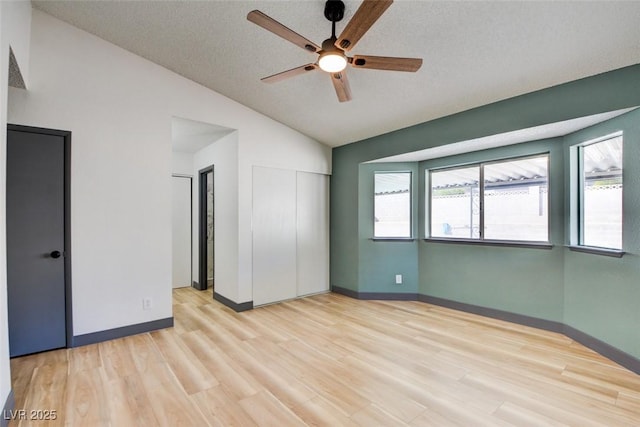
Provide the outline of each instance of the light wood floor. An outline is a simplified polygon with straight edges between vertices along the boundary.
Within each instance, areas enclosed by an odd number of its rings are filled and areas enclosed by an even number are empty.
[[[264,307],[238,314],[212,300],[211,293],[184,288],[174,291],[175,328],[68,350],[61,350],[13,359],[11,363],[17,409],[57,410],[56,424],[78,426],[244,426],[353,425],[368,426],[427,425],[446,426],[517,425],[640,426],[640,377],[576,343],[564,336],[416,302],[387,302],[359,301],[332,293]],[[10,425],[48,425],[44,422],[14,422]]]

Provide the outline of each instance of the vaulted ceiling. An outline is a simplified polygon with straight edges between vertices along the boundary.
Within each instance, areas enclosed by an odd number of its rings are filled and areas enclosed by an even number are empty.
[[[338,146],[521,94],[630,65],[640,63],[640,2],[512,1],[416,1],[396,0],[349,53],[424,58],[422,68],[416,73],[393,72],[363,69],[347,69],[354,100],[339,103],[329,76],[319,70],[272,84],[261,83],[260,78],[315,61],[316,56],[246,20],[247,13],[256,8],[319,45],[331,35],[331,24],[323,16],[324,2],[320,0],[292,1],[33,1],[34,7],[152,61],[264,114],[330,146]],[[344,19],[336,25],[339,34],[361,3],[347,0]]]

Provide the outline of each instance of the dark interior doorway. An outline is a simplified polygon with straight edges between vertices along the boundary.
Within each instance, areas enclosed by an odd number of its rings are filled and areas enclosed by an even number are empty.
[[[214,165],[199,171],[199,265],[198,290],[214,289],[214,279],[215,275],[214,262],[215,223],[214,210]]]
[[[64,347],[72,347],[70,264],[70,196],[70,132],[13,125],[7,125],[7,187],[6,196],[7,228],[7,295],[10,355],[12,357]]]

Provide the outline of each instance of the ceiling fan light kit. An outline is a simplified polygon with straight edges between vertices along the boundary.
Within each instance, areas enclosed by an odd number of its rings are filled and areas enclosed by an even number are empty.
[[[340,49],[335,46],[335,37],[325,40],[322,45],[322,50],[319,57],[318,62],[319,67],[324,71],[331,73],[340,72],[346,68],[348,61],[346,55]]]
[[[318,68],[330,74],[339,102],[345,102],[352,99],[345,69],[348,64],[355,68],[363,68],[394,71],[416,72],[422,66],[422,58],[406,58],[360,55],[349,57],[344,53],[353,48],[360,39],[386,10],[394,0],[364,0],[338,38],[335,33],[335,26],[344,16],[345,4],[340,0],[327,0],[325,4],[324,15],[332,24],[332,35],[322,43],[321,48],[314,43],[258,10],[251,11],[247,16],[248,20],[312,53],[319,54],[317,63],[308,64],[269,76],[261,79],[265,83],[273,83],[291,77],[313,71]]]

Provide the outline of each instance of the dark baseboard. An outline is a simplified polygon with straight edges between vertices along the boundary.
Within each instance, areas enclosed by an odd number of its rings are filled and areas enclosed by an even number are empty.
[[[73,347],[76,347],[110,340],[138,334],[166,328],[172,327],[174,322],[173,317],[172,317],[146,322],[107,330],[81,335],[73,337]]]
[[[215,300],[232,309],[237,312],[241,312],[253,309],[253,302],[251,301],[246,302],[242,303],[237,303],[219,294],[214,292],[213,297]]]
[[[461,311],[532,327],[540,329],[564,334],[575,341],[613,361],[635,373],[640,375],[640,359],[633,356],[607,343],[565,324],[558,322],[480,306],[445,299],[421,294],[406,294],[363,292],[332,286],[332,291],[352,298],[366,300],[376,299],[383,300],[415,300]]]
[[[360,299],[359,296],[359,292],[353,290],[340,287],[333,285],[331,287],[331,292],[337,293],[343,295],[356,299]]]
[[[568,325],[564,325],[563,333],[568,337],[626,368],[640,375],[640,359],[628,354],[609,344],[574,328]]]
[[[11,390],[8,395],[3,408],[2,416],[0,419],[0,427],[8,427],[9,422],[12,418],[12,412],[15,408],[15,399],[13,390]]]
[[[418,300],[418,294],[414,293],[395,293],[383,292],[385,293],[377,292],[359,292],[348,289],[335,286],[332,286],[330,291],[340,294],[348,296],[352,298],[363,300],[393,300],[410,301],[414,301]]]
[[[466,312],[522,325],[559,333],[563,333],[563,323],[552,321],[495,309],[469,304],[441,298],[418,294],[418,301]]]

